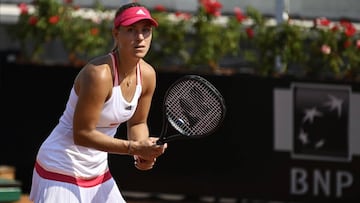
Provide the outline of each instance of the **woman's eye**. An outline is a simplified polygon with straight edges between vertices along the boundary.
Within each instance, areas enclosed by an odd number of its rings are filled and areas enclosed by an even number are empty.
[[[135,31],[134,30],[133,28],[129,28],[128,27],[127,32],[131,33]]]
[[[143,33],[147,33],[151,31],[151,28],[144,28],[143,31]]]

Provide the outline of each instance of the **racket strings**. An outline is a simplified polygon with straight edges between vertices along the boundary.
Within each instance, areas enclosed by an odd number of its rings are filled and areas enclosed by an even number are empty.
[[[175,85],[169,93],[166,99],[166,112],[170,123],[178,130],[184,134],[190,136],[202,136],[211,133],[218,125],[221,121],[223,116],[223,105],[221,100],[217,94],[207,85],[197,80],[186,80]]]

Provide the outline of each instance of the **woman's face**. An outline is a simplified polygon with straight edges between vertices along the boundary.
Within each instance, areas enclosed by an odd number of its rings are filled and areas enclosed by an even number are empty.
[[[129,26],[120,26],[114,34],[117,42],[118,47],[122,54],[128,55],[129,57],[134,56],[132,57],[142,58],[146,55],[150,47],[151,42],[152,38],[152,27],[149,21],[147,20],[141,20]]]

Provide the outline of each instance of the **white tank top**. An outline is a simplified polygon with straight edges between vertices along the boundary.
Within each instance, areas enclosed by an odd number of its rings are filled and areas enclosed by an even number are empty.
[[[92,178],[104,174],[108,169],[108,154],[105,152],[73,144],[73,117],[74,111],[78,98],[73,87],[72,87],[69,98],[62,116],[60,117],[59,122],[48,137],[41,146],[37,155],[37,162],[45,169],[49,171],[81,178]],[[121,88],[119,84],[115,54],[110,53],[112,60],[115,77],[111,96],[104,104],[96,129],[112,137],[116,134],[118,126],[130,119],[135,112],[142,89],[141,82],[141,75],[140,64],[137,65],[136,76],[136,89],[133,97],[131,101],[128,103],[122,95]]]

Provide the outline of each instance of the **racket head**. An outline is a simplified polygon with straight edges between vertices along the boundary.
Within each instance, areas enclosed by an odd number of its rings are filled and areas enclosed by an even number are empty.
[[[186,75],[173,83],[168,89],[164,97],[163,110],[168,123],[181,134],[178,136],[172,136],[172,138],[178,138],[180,135],[184,138],[200,138],[212,134],[219,128],[225,117],[226,112],[226,108],[224,99],[220,92],[208,81],[204,78],[198,75]]]

